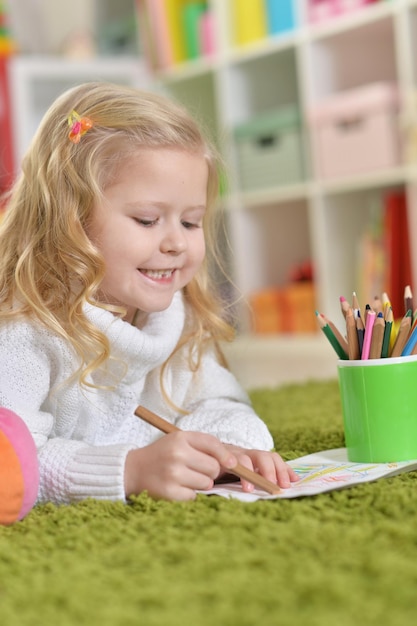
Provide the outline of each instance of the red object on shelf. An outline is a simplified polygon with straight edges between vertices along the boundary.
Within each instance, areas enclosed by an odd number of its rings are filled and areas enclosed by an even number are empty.
[[[11,112],[8,82],[8,70],[7,65],[8,61],[7,57],[0,57],[0,193],[10,187],[13,181],[14,169],[11,118]]]
[[[392,191],[386,195],[385,202],[385,221],[386,247],[388,262],[387,293],[388,293],[394,314],[397,318],[401,318],[405,312],[404,307],[404,290],[406,285],[412,285],[411,249],[410,239],[410,235],[408,227],[408,213],[406,195],[403,191]]]

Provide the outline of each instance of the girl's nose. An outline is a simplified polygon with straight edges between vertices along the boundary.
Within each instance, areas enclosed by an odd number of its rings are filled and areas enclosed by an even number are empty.
[[[180,227],[178,228],[172,228],[167,231],[164,236],[161,242],[161,248],[162,252],[172,254],[179,254],[185,251],[186,247],[186,243],[185,234],[182,232]]]

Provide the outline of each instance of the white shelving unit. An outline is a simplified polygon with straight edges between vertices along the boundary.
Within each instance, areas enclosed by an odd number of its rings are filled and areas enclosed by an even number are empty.
[[[417,91],[417,0],[384,0],[318,25],[307,22],[307,0],[295,0],[298,26],[296,30],[268,38],[244,47],[235,48],[230,34],[233,21],[231,0],[209,0],[216,24],[217,51],[215,55],[183,63],[150,78],[142,62],[106,59],[88,64],[67,64],[63,61],[16,59],[12,72],[13,97],[15,102],[17,154],[21,154],[38,121],[46,100],[51,100],[66,84],[96,77],[121,80],[164,90],[186,104],[209,127],[229,167],[229,192],[223,199],[232,249],[231,272],[239,291],[245,296],[256,290],[283,283],[291,266],[308,258],[313,260],[318,308],[336,322],[340,320],[339,296],[358,291],[354,266],[357,241],[369,220],[371,203],[386,190],[401,188],[407,192],[411,232],[417,232],[417,166],[405,161],[397,167],[340,179],[326,180],[319,176],[308,125],[304,124],[307,177],[303,183],[244,192],[239,188],[234,128],[251,117],[282,105],[298,102],[304,121],[311,106],[338,92],[382,81],[396,83],[404,106],[413,101],[411,96]],[[296,379],[336,377],[336,357],[322,335],[306,335],[257,337],[244,332],[233,347],[226,350],[232,365],[245,386],[272,385]],[[412,259],[414,283],[417,287],[417,250],[415,246]]]
[[[229,166],[230,192],[224,200],[233,250],[232,273],[238,287],[244,296],[268,286],[282,284],[293,264],[310,257],[314,263],[317,307],[337,323],[342,323],[338,296],[350,297],[353,291],[358,291],[357,276],[354,270],[358,239],[369,221],[372,203],[386,191],[401,188],[408,194],[410,231],[417,232],[417,167],[405,161],[397,167],[328,181],[320,176],[314,158],[313,141],[308,124],[304,124],[308,174],[304,183],[246,192],[239,189],[233,129],[236,125],[277,106],[298,102],[305,121],[311,107],[332,94],[379,82],[397,83],[404,109],[417,89],[417,0],[387,0],[359,8],[347,14],[316,25],[307,21],[308,0],[295,1],[298,28],[283,35],[272,36],[244,47],[235,48],[231,39],[232,0],[213,0],[208,4],[216,16],[217,55],[177,65],[158,75],[159,85],[186,104],[211,127]],[[250,379],[245,365],[240,367],[245,384],[274,384],[294,379],[336,376],[336,359],[324,338],[303,335],[258,337],[244,333],[228,354],[237,368],[245,357],[254,371],[264,366],[264,375]],[[287,364],[294,354],[298,355],[299,371],[287,373]],[[417,250],[415,246],[412,259],[414,282],[417,286]]]

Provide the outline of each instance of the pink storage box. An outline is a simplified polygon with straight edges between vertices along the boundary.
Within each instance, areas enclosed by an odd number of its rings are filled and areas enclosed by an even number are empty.
[[[324,178],[334,178],[364,173],[374,170],[394,167],[400,163],[401,157],[398,123],[399,95],[395,85],[384,83],[376,83],[361,88],[336,94],[320,104],[310,111],[309,119],[311,126],[315,164],[318,175]]]
[[[338,9],[339,0],[309,0],[308,7],[308,13],[310,22],[320,22],[325,21],[330,18],[334,17],[339,14],[339,7]]]
[[[309,0],[308,8],[309,18],[310,22],[320,22],[336,16],[344,14],[356,9],[376,2],[381,0]]]
[[[342,13],[348,13],[353,10],[357,9],[370,4],[374,4],[380,0],[338,0],[339,10]]]

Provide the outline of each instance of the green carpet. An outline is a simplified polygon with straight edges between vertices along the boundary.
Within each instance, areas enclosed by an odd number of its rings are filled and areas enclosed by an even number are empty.
[[[293,500],[260,501],[250,504],[201,495],[192,503],[154,502],[143,494],[131,505],[90,501],[67,507],[37,506],[25,520],[11,527],[0,527],[0,625],[5,626],[215,626],[410,626],[415,624],[417,577],[417,472],[312,497]],[[344,444],[337,382],[331,381],[252,392],[254,405],[270,427],[278,447],[286,459]]]

